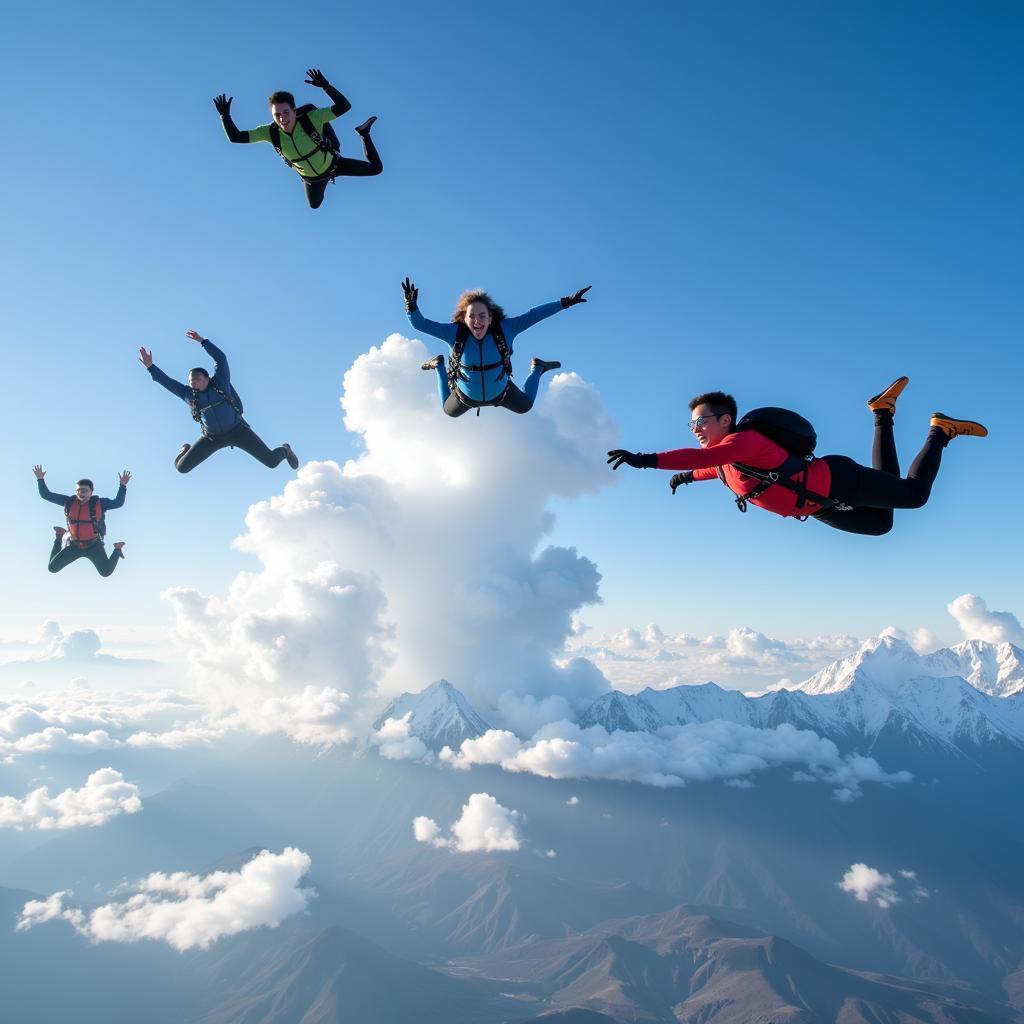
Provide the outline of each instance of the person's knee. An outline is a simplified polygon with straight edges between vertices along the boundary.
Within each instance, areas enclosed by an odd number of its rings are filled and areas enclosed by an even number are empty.
[[[307,192],[307,200],[308,204],[311,209],[318,209],[321,205],[324,199],[324,193],[317,194],[315,195]]]
[[[60,567],[51,562],[48,565],[48,572],[55,574],[60,571]]]

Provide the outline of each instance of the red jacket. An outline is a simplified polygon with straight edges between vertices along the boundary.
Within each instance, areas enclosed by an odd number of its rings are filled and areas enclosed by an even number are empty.
[[[718,443],[705,448],[685,448],[657,454],[657,468],[669,470],[693,470],[695,480],[716,479],[718,466],[723,468],[726,485],[737,495],[747,494],[761,482],[743,474],[730,464],[737,462],[761,469],[774,470],[786,460],[788,453],[784,448],[755,430],[742,430],[728,435]],[[817,512],[822,506],[806,502],[800,509],[796,509],[797,493],[784,487],[772,486],[750,503],[783,516],[805,516]],[[823,496],[830,496],[831,476],[827,461],[818,458],[808,463],[806,486],[808,490]]]

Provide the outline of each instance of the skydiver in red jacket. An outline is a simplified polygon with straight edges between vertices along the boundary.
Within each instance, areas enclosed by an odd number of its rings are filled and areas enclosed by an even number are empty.
[[[867,402],[875,418],[871,469],[845,456],[833,455],[810,459],[788,478],[788,484],[768,483],[741,471],[736,464],[772,471],[777,469],[791,457],[787,450],[754,429],[736,430],[737,408],[734,397],[719,391],[698,395],[688,404],[693,416],[689,424],[701,448],[686,448],[654,454],[634,453],[619,449],[608,452],[608,461],[614,470],[624,463],[633,467],[682,470],[670,479],[673,495],[679,485],[719,477],[734,493],[742,511],[748,502],[785,517],[809,517],[846,532],[877,536],[892,530],[894,509],[920,508],[927,502],[946,445],[957,435],[987,437],[987,429],[979,423],[933,413],[927,438],[905,478],[901,477],[893,432],[893,418],[897,399],[909,380],[902,376]]]

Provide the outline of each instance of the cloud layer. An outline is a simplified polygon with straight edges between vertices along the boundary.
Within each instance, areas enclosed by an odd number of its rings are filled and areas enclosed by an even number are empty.
[[[109,767],[91,773],[82,787],[76,790],[69,788],[51,798],[47,787],[36,788],[23,799],[0,795],[0,828],[48,830],[81,827],[97,827],[122,814],[133,814],[143,809],[137,786],[124,780],[121,773]]]
[[[520,850],[521,840],[518,825],[524,822],[525,818],[520,812],[506,808],[487,792],[473,793],[464,804],[460,818],[451,825],[449,836],[442,836],[440,827],[435,820],[424,816],[416,817],[413,822],[414,837],[418,841],[437,847],[461,853],[507,851]]]
[[[86,912],[79,908],[64,906],[68,892],[56,892],[47,899],[25,903],[16,930],[24,931],[48,921],[63,920],[93,942],[136,942],[142,940],[163,941],[178,951],[208,947],[219,938],[260,927],[275,927],[288,916],[305,910],[311,891],[298,886],[311,865],[309,856],[291,846],[278,855],[264,850],[236,872],[217,871],[205,876],[155,873],[140,881],[137,893],[125,901],[108,903]]]
[[[810,731],[785,724],[766,730],[719,720],[662,729],[656,733],[615,731],[610,733],[599,726],[584,729],[565,721],[546,726],[527,742],[505,730],[491,730],[476,739],[464,741],[457,753],[446,746],[439,757],[454,769],[467,770],[475,765],[495,764],[510,772],[525,772],[556,779],[602,779],[637,782],[660,787],[680,786],[689,782],[744,779],[749,775],[782,765],[798,768],[797,781],[818,781],[835,786],[835,798],[845,802],[859,797],[863,783],[897,784],[912,781],[909,772],[886,773],[873,759],[855,755],[841,755],[834,743]]]

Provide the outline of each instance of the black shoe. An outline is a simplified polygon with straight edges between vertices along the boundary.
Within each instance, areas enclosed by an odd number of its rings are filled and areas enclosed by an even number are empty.
[[[179,453],[175,461],[179,460],[182,456],[188,452],[192,446],[190,442],[183,444]]]
[[[530,365],[531,371],[540,370],[543,372],[560,368],[562,364],[558,361],[547,361],[537,358],[533,358]]]
[[[435,370],[444,363],[444,355],[437,355],[421,364],[421,370],[427,371],[428,370]]]
[[[377,115],[373,115],[361,124],[355,127],[354,131],[361,136],[365,136],[368,135],[373,125],[377,119]]]
[[[281,446],[285,449],[286,455],[286,460],[291,468],[296,471],[299,467],[299,460],[287,442],[283,442]]]

